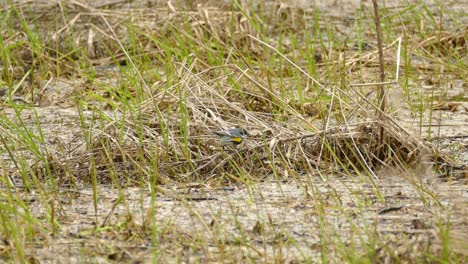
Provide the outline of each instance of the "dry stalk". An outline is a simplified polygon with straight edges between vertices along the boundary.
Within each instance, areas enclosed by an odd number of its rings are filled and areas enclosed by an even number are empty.
[[[373,0],[375,19],[377,38],[379,58],[379,62],[380,80],[381,83],[385,82],[384,60],[383,55],[382,34],[380,25],[380,21],[378,4],[377,0]],[[385,88],[383,84],[378,85],[378,96],[379,107],[380,111],[378,114],[383,122],[386,118],[381,113],[385,113],[386,109],[386,101]],[[379,135],[379,143],[383,146],[385,134],[384,127],[381,125]],[[379,149],[376,156],[380,156],[380,151]]]

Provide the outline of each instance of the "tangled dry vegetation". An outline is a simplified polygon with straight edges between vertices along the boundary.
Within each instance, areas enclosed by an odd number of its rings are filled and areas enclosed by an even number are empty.
[[[374,89],[378,82],[378,51],[366,41],[350,41],[337,45],[309,39],[303,33],[305,28],[319,35],[326,27],[317,20],[315,10],[272,1],[256,5],[244,0],[237,5],[203,3],[195,4],[167,2],[163,4],[144,1],[127,8],[125,2],[87,4],[83,1],[19,1],[1,6],[3,14],[1,18],[9,23],[12,29],[2,29],[2,85],[9,88],[4,91],[4,105],[23,104],[27,107],[43,108],[54,106],[75,109],[78,113],[71,126],[64,128],[63,134],[73,130],[73,136],[59,140],[43,139],[49,132],[40,125],[44,120],[32,114],[32,124],[25,124],[18,111],[13,111],[14,121],[2,121],[1,138],[10,159],[3,161],[4,171],[22,180],[25,187],[36,179],[50,179],[60,187],[83,183],[127,183],[152,187],[158,184],[195,182],[215,185],[230,182],[260,181],[266,178],[298,179],[307,174],[325,178],[334,175],[366,174],[372,182],[382,170],[414,171],[422,178],[434,179],[467,176],[454,171],[464,171],[464,167],[433,143],[402,126],[390,112],[381,112]],[[466,58],[468,29],[438,32],[422,40],[408,28],[400,29],[401,17],[394,27],[404,33],[384,47],[386,68],[394,78],[395,68],[400,67],[399,40],[404,39],[408,55],[415,51],[442,63],[452,76],[466,76],[467,69],[450,64],[451,58]],[[235,150],[222,147],[211,131],[237,126],[247,129],[251,135]],[[28,148],[31,168],[24,169],[13,157]],[[413,63],[411,68],[424,72],[440,69],[435,64]],[[337,38],[349,38],[345,29],[349,20],[335,24]],[[385,90],[398,89],[401,82],[388,77]],[[71,89],[63,87],[49,88],[58,81],[71,84]],[[365,33],[369,39],[376,39],[370,28]],[[29,134],[28,125],[36,128],[37,135]],[[402,69],[410,61],[402,59]]]
[[[284,80],[286,89],[294,90],[297,82],[309,83],[303,96],[310,99],[302,103],[282,96],[276,86],[281,85],[275,74],[252,68],[243,69],[232,62],[232,57],[247,58],[258,61],[267,60],[267,56],[280,52],[258,40],[259,33],[250,20],[256,15],[250,7],[243,10],[248,13],[212,8],[200,8],[195,11],[179,11],[173,6],[156,7],[150,11],[146,9],[134,9],[131,14],[112,9],[103,10],[74,1],[62,3],[36,5],[33,9],[27,5],[16,5],[16,12],[25,12],[29,9],[30,18],[37,23],[56,23],[56,16],[66,10],[71,18],[58,31],[40,31],[45,44],[39,47],[17,46],[10,50],[15,60],[4,68],[4,76],[7,81],[13,77],[7,70],[41,68],[30,73],[30,87],[21,89],[23,93],[31,93],[56,73],[44,67],[58,67],[61,75],[79,75],[77,61],[95,67],[118,63],[135,67],[140,59],[150,60],[155,66],[165,68],[164,63],[171,63],[175,71],[170,80],[149,81],[143,77],[148,69],[132,69],[130,74],[136,74],[140,87],[131,87],[132,83],[122,81],[119,89],[101,95],[107,100],[142,93],[147,96],[145,100],[132,102],[135,111],[130,118],[115,119],[103,110],[107,107],[119,109],[113,102],[98,110],[102,116],[96,123],[86,145],[64,154],[51,155],[44,166],[52,166],[58,175],[64,175],[68,179],[76,177],[89,180],[91,163],[95,163],[102,182],[108,179],[109,167],[119,168],[111,173],[142,176],[157,173],[159,182],[205,179],[242,172],[260,178],[279,172],[286,175],[297,176],[303,173],[315,173],[319,170],[364,170],[371,174],[376,168],[394,166],[403,167],[418,160],[423,149],[432,153],[433,158],[450,170],[453,166],[449,158],[425,141],[413,136],[389,116],[382,117],[372,101],[373,94],[363,95],[357,90],[323,86],[309,75],[301,74],[299,80]],[[233,126],[245,127],[252,135],[245,147],[234,152],[224,151],[210,135],[210,131]],[[315,63],[350,66],[375,64],[377,52],[371,51],[354,59],[353,51],[349,51],[349,59],[345,60],[342,53],[328,54],[314,54]],[[279,6],[270,7],[275,10],[268,24],[268,31],[287,30],[282,24],[299,27],[298,23],[308,23],[303,20],[287,23],[298,11]],[[173,44],[172,49],[184,49],[176,37],[185,37],[194,43],[195,55],[180,62],[168,56],[171,51],[164,44]],[[467,32],[449,33],[439,40],[442,46],[461,53],[466,44],[462,35]],[[218,56],[227,63],[220,66],[210,67],[206,57]],[[93,80],[87,80],[85,88],[76,88],[75,96],[93,88]],[[81,47],[87,59],[81,62],[74,47]],[[19,34],[7,40],[7,44],[16,42],[25,35]],[[301,67],[289,61],[286,70],[296,70]],[[327,103],[319,99],[324,93],[333,98]],[[421,45],[431,47],[438,46],[427,39]],[[382,126],[385,132],[383,141],[379,139],[379,131]],[[128,38],[128,30],[135,30],[134,40]],[[124,27],[129,19],[135,28]],[[283,72],[283,78],[287,78],[289,72]],[[38,98],[35,103],[40,103],[45,98]],[[395,44],[387,49],[395,50]]]

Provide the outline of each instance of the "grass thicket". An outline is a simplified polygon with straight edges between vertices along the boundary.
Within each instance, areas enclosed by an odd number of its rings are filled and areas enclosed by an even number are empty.
[[[9,1],[1,6],[0,63],[3,112],[0,116],[1,162],[0,236],[3,240],[1,257],[6,260],[24,262],[44,258],[44,253],[35,251],[43,242],[63,237],[72,241],[82,235],[92,241],[109,236],[122,243],[145,244],[146,256],[163,262],[171,259],[182,260],[242,262],[282,262],[286,261],[372,263],[381,261],[463,263],[468,255],[453,244],[450,214],[431,187],[416,178],[450,171],[454,165],[452,159],[426,140],[441,130],[432,120],[438,115],[432,110],[441,98],[419,87],[420,79],[428,79],[446,88],[451,78],[466,81],[466,29],[459,14],[443,4],[405,3],[380,6],[385,80],[379,80],[375,22],[371,6],[363,5],[338,17],[318,9],[282,4],[272,1],[233,1],[231,5],[189,7],[180,1],[162,6],[148,2],[146,7],[94,6],[75,1],[44,3]],[[431,235],[383,232],[378,227],[378,215],[369,216],[371,206],[390,202],[381,184],[383,172],[392,169],[420,196],[418,202],[441,211],[439,221],[431,226],[437,245],[428,245]],[[286,202],[278,210],[257,184],[275,182],[275,193],[282,198],[291,194],[286,183],[296,185],[301,199],[310,199],[303,206],[309,210],[306,217],[315,227],[302,235],[278,221],[273,211],[297,208]],[[89,195],[92,206],[92,224],[72,236],[64,231],[67,227],[68,206],[78,200],[75,194]],[[194,191],[209,201],[210,191],[233,186],[245,187],[246,206],[238,206],[236,199],[211,207],[197,207]],[[221,147],[210,131],[235,126],[246,128],[252,134],[242,146],[234,150]],[[84,261],[91,261],[100,254],[117,261],[129,260],[128,251],[114,247],[94,253],[86,246],[68,253]],[[398,123],[392,114],[396,107],[407,107],[417,119],[419,134],[414,134]],[[178,209],[169,217],[161,214],[160,196],[178,200]],[[380,83],[389,97],[390,105],[384,112],[380,110],[375,88]],[[394,90],[400,88],[403,105],[392,106]],[[178,224],[179,209],[189,214],[187,227]],[[253,227],[246,224],[243,213],[255,218]],[[332,179],[338,179],[340,187],[329,184]],[[117,195],[110,203],[105,200],[112,193]],[[379,140],[380,128],[386,132],[383,140]],[[139,188],[137,200],[132,190]],[[262,211],[269,205],[272,213]]]

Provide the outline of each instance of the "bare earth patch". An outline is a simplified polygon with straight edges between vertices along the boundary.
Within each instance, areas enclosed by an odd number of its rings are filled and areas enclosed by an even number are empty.
[[[395,252],[404,258],[424,260],[426,256],[421,253],[427,251],[436,253],[443,250],[440,234],[442,225],[451,222],[447,232],[458,254],[467,255],[466,239],[468,194],[465,182],[438,182],[434,184],[435,193],[442,206],[436,206],[428,199],[427,194],[422,194],[399,175],[386,175],[377,181],[384,201],[376,196],[372,186],[363,179],[333,176],[325,182],[314,176],[308,176],[315,190],[305,190],[303,183],[289,180],[276,181],[270,180],[255,184],[248,188],[243,185],[218,188],[210,188],[206,186],[171,186],[167,186],[163,193],[158,193],[153,202],[149,192],[141,188],[127,188],[123,191],[126,203],[113,207],[119,196],[118,190],[106,185],[98,186],[100,193],[98,211],[96,215],[93,207],[92,190],[84,188],[79,190],[62,191],[56,201],[61,225],[57,236],[49,236],[46,240],[46,247],[37,244],[34,248],[34,254],[38,259],[63,262],[86,261],[101,259],[111,260],[116,257],[131,260],[151,261],[154,251],[158,252],[159,261],[168,262],[177,258],[182,261],[210,262],[224,255],[239,261],[319,261],[323,243],[341,244],[344,250],[350,246],[362,254],[374,254],[375,260],[386,258],[388,252]],[[361,242],[385,237],[386,243],[368,253]],[[151,240],[140,234],[149,232],[153,224],[159,234],[156,248],[151,245]],[[37,208],[34,214],[41,215],[40,203],[31,202],[31,207]],[[340,257],[330,251],[329,260],[339,261]],[[155,213],[154,222],[146,223],[149,213]],[[225,252],[219,252],[219,245],[224,245]],[[86,252],[93,248],[91,256]]]

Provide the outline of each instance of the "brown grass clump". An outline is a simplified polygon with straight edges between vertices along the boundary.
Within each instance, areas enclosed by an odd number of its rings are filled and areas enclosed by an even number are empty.
[[[276,96],[277,104],[268,98],[274,95],[257,86],[249,80],[249,75],[231,67],[225,66],[233,71],[228,74],[219,76],[215,82],[210,81],[211,75],[208,71],[200,74],[192,74],[189,66],[181,65],[181,76],[178,85],[159,93],[156,85],[153,89],[155,93],[149,99],[140,105],[140,116],[122,121],[120,125],[110,118],[102,118],[103,122],[97,125],[88,148],[79,148],[70,154],[78,165],[73,173],[83,179],[90,179],[89,169],[93,163],[100,165],[95,167],[101,181],[107,181],[109,174],[127,175],[126,179],[134,179],[156,173],[160,182],[175,181],[189,181],[215,178],[220,176],[246,174],[258,179],[272,175],[297,176],[306,173],[316,174],[318,170],[331,171],[353,170],[364,171],[375,176],[374,170],[396,166],[405,169],[406,164],[416,165],[421,155],[429,155],[433,162],[438,161],[450,167],[451,161],[430,144],[413,136],[389,118],[387,122],[370,118],[352,125],[338,125],[321,130],[315,128],[310,121],[287,104],[280,106],[281,100]],[[236,126],[242,127],[250,131],[251,136],[239,147],[235,149],[224,148],[211,131]],[[240,88],[230,86],[226,79],[232,75],[237,75],[239,82],[245,84]],[[379,144],[377,138],[378,130],[382,125],[386,132],[384,144]],[[279,108],[284,112],[275,115],[270,113]],[[361,115],[371,116],[370,112],[361,110]],[[310,130],[304,129],[304,124],[310,125]],[[118,170],[113,172],[108,171],[110,167]],[[256,111],[247,109],[251,105]],[[242,103],[250,101],[254,104]]]
[[[15,75],[7,72],[19,65],[28,68],[38,64],[60,68],[60,74],[84,74],[76,70],[74,63],[83,56],[89,65],[128,64],[143,84],[123,80],[120,87],[106,92],[103,96],[117,113],[108,113],[106,108],[91,106],[93,123],[84,125],[89,131],[86,136],[76,138],[77,147],[69,151],[66,156],[50,155],[44,167],[50,166],[67,181],[75,175],[88,181],[94,175],[102,181],[117,180],[123,174],[125,179],[136,179],[156,174],[159,182],[217,178],[217,176],[246,174],[261,178],[271,175],[300,175],[304,173],[315,173],[319,170],[363,170],[374,176],[373,171],[381,167],[396,166],[400,167],[417,162],[422,150],[430,150],[431,159],[451,162],[431,145],[411,135],[388,116],[374,117],[375,108],[366,98],[367,106],[363,107],[359,101],[348,102],[342,98],[351,98],[360,93],[335,87],[325,87],[276,49],[259,39],[262,24],[252,8],[244,2],[232,10],[225,7],[215,8],[200,6],[195,9],[183,9],[178,6],[157,7],[158,12],[149,12],[145,9],[133,9],[130,13],[117,10],[106,10],[72,1],[63,3],[37,5],[33,12],[28,12],[28,3],[14,5],[14,14],[19,17],[27,13],[32,20],[58,23],[52,17],[66,8],[71,19],[57,30],[41,32],[44,43],[33,49],[20,45],[10,49],[17,62],[4,66],[4,74],[8,80],[23,78],[25,71]],[[204,58],[215,51],[227,62],[236,57],[245,62],[246,58],[261,65],[268,55],[276,53],[293,66],[273,73],[249,66],[244,70],[236,62],[212,67]],[[301,73],[299,81],[311,83],[305,93],[310,99],[300,102],[295,99],[286,99],[276,88],[278,79],[270,75],[281,73],[283,77],[298,76],[296,70]],[[229,150],[220,145],[211,131],[238,126],[251,132],[252,136],[236,150]],[[266,32],[276,32],[288,18],[303,24],[308,11],[282,5],[272,6],[274,17],[266,18],[271,24]],[[165,66],[175,70],[170,81],[159,75],[151,86],[133,62],[144,58],[154,61],[155,67]],[[194,44],[190,55],[181,60],[166,58],[168,50],[164,45],[172,45],[172,50],[184,49],[181,37]],[[146,95],[130,104],[134,112],[127,113],[119,104],[111,101],[135,96],[142,91]],[[335,65],[343,64],[358,67],[355,59],[344,61],[343,54],[333,55],[327,50],[328,64]],[[461,37],[444,34],[439,43],[452,43],[456,49],[465,43]],[[282,80],[288,92],[295,93],[297,78]],[[324,95],[331,96],[339,104],[327,105],[319,98]],[[385,141],[377,140],[379,127],[385,129]],[[370,51],[360,59],[374,60],[376,52]],[[424,47],[433,47],[437,44],[434,39],[423,42]],[[86,79],[86,89],[94,91],[92,79]],[[131,17],[133,29],[124,22]],[[296,26],[283,30],[300,30],[300,26]],[[347,110],[351,110],[352,118],[347,120]],[[134,30],[133,40],[129,36],[129,30]],[[256,56],[261,49],[263,58]],[[18,41],[19,35],[9,41]],[[84,92],[76,90],[78,97]],[[303,20],[292,19],[299,15]],[[32,78],[39,85],[38,78]]]
[[[177,80],[168,87],[167,81],[157,81],[150,88],[146,83],[143,87],[149,98],[135,106],[138,110],[131,114],[133,118],[123,118],[119,121],[102,111],[98,111],[99,122],[90,127],[90,134],[66,157],[51,156],[50,161],[54,168],[68,178],[75,175],[88,180],[96,174],[101,181],[109,181],[111,175],[126,175],[125,179],[133,179],[156,174],[159,181],[190,181],[196,179],[210,179],[217,176],[239,174],[254,175],[258,178],[274,175],[297,175],[325,170],[363,170],[375,176],[374,170],[381,167],[396,166],[403,167],[416,162],[423,149],[429,149],[434,160],[442,159],[446,164],[449,160],[428,143],[414,137],[388,117],[370,118],[375,110],[370,103],[368,108],[357,106],[353,109],[354,116],[366,117],[365,121],[353,120],[354,124],[336,122],[332,127],[329,120],[333,113],[317,100],[305,103],[298,103],[293,100],[287,101],[274,89],[268,76],[258,75],[255,69],[243,70],[233,63],[210,68],[201,57],[209,50],[217,49],[209,43],[219,42],[231,47],[233,51],[229,56],[240,54],[254,54],[260,49],[267,49],[258,38],[259,34],[254,25],[255,14],[251,8],[244,8],[245,12],[200,7],[196,11],[180,9],[170,5],[159,9],[158,18],[146,13],[144,9],[136,10],[132,14],[140,31],[135,37],[143,51],[155,50],[164,53],[165,48],[155,39],[162,38],[178,47],[175,31],[199,45],[200,53],[189,61],[173,62]],[[103,64],[124,60],[134,56],[130,49],[125,54],[114,39],[129,30],[119,19],[127,17],[129,13],[98,11],[93,7],[66,1],[67,8],[74,17],[57,32],[46,32],[43,59],[52,61],[66,53],[70,61],[77,59],[67,41],[71,33],[79,46],[85,46],[90,64]],[[210,131],[239,126],[251,131],[252,136],[236,150],[226,150],[219,143]],[[325,93],[338,96],[336,92],[324,87],[305,73],[302,80],[311,82],[322,90],[311,89],[309,95],[317,97]],[[37,19],[47,17],[59,11],[62,6],[54,5],[35,8]],[[277,23],[298,11],[281,5],[276,9],[281,15],[271,20]],[[446,36],[439,41],[460,44],[460,39],[453,36]],[[382,127],[386,130],[384,142],[377,139]],[[353,91],[348,92],[338,89],[342,93],[340,98],[353,96]],[[161,56],[153,52],[146,54],[159,61]],[[136,94],[137,88],[123,87]],[[316,117],[327,120],[318,125]],[[16,10],[24,10],[25,6],[18,5]],[[341,108],[339,116],[347,116]],[[131,40],[122,38],[120,44]],[[184,29],[190,25],[190,34]],[[434,46],[427,40],[424,45]],[[19,50],[17,56],[26,52]],[[338,65],[343,57],[338,56]],[[271,53],[278,52],[270,47]],[[117,97],[127,95],[116,93]],[[113,57],[106,57],[110,52]]]

